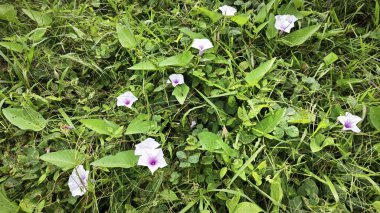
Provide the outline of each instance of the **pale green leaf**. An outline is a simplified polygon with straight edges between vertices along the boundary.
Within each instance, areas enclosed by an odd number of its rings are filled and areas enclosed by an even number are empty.
[[[145,114],[141,114],[136,117],[136,118],[132,120],[126,130],[125,134],[136,134],[141,133],[145,134],[152,133],[156,132],[159,127],[155,121],[150,120],[150,116]]]
[[[134,154],[134,150],[127,150],[129,151],[125,151],[119,152],[114,155],[112,155],[106,156],[102,158],[91,163],[92,166],[100,167],[113,168],[117,167],[122,168],[130,168],[136,165],[138,161],[139,157]]]
[[[94,131],[99,134],[103,134],[111,136],[113,136],[121,127],[115,123],[111,121],[100,119],[83,119],[79,121],[86,126],[88,128]]]
[[[163,200],[168,201],[174,201],[179,200],[179,199],[175,193],[176,192],[171,191],[173,190],[168,189],[164,189],[160,194],[160,196],[161,196]]]
[[[204,15],[211,19],[211,20],[213,23],[216,22],[222,18],[222,15],[219,13],[212,11],[209,10],[205,8],[202,7],[198,8],[194,8],[199,11]]]
[[[23,50],[24,49],[22,44],[15,42],[0,42],[0,46],[2,46],[8,49],[9,50],[11,50],[17,52],[22,52]]]
[[[160,67],[171,66],[180,66],[182,67],[187,65],[191,61],[194,56],[192,55],[190,51],[187,51],[181,54],[170,57],[167,58],[160,62],[159,65]]]
[[[9,4],[0,4],[0,18],[1,20],[5,20],[11,22],[18,22],[17,16],[17,12],[13,5]]]
[[[197,33],[196,33],[192,31],[188,28],[181,28],[179,29],[180,31],[181,32],[193,39],[200,38],[206,38],[203,34]]]
[[[174,90],[173,89],[172,95],[174,95],[179,103],[182,105],[184,103],[189,92],[189,87],[185,84],[180,84],[182,85],[177,85]]]
[[[23,12],[31,19],[36,22],[37,22],[38,26],[48,26],[52,23],[52,19],[50,15],[44,12],[36,11],[32,10],[22,9]]]
[[[286,111],[285,108],[281,108],[271,113],[271,114],[266,117],[256,125],[254,131],[256,135],[261,136],[262,136],[269,133],[273,131],[283,118],[285,114]]]
[[[278,33],[276,29],[275,28],[275,17],[273,13],[272,12],[269,16],[268,23],[266,30],[266,35],[268,39],[271,39],[275,37]]]
[[[211,132],[202,132],[198,134],[199,142],[200,145],[202,145],[202,148],[209,151],[214,151],[221,148],[220,143],[218,142],[222,142],[222,140],[221,136],[218,135]]]
[[[64,170],[67,170],[75,167],[83,162],[85,158],[85,155],[81,153],[76,150],[59,150],[61,151],[47,153],[41,156],[40,157],[41,160],[48,162],[57,166]]]
[[[240,202],[236,207],[234,212],[232,213],[257,213],[264,212],[262,208],[257,205],[257,204],[249,202]]]
[[[146,70],[151,71],[158,70],[158,68],[150,61],[144,61],[139,63],[138,63],[128,68],[130,70]]]
[[[19,208],[17,204],[14,202],[13,202],[7,197],[5,189],[3,184],[1,184],[0,189],[0,202],[1,212],[4,213],[14,213],[18,212]]]
[[[321,26],[321,24],[317,24],[319,25],[315,25],[311,26],[295,31],[284,37],[280,40],[282,42],[287,45],[291,47],[296,46],[298,46],[302,44],[312,36],[313,36],[314,33],[318,31],[318,30]]]
[[[270,184],[270,195],[273,199],[279,203],[281,203],[283,196],[283,192],[281,184],[281,179],[279,175],[277,175]]]
[[[240,26],[242,26],[246,24],[249,20],[250,19],[250,15],[248,14],[241,14],[231,17],[231,20],[236,23]]]
[[[261,64],[256,68],[246,75],[245,79],[249,86],[254,86],[258,85],[258,83],[265,75],[265,74],[271,70],[276,59],[277,58],[273,58]]]
[[[135,47],[136,47],[137,43],[136,42],[135,37],[131,29],[118,23],[116,25],[116,30],[119,41],[124,48],[131,49]]]
[[[333,52],[330,52],[328,55],[323,58],[323,62],[324,61],[326,66],[327,66],[333,63],[339,59],[337,55]]]
[[[315,115],[310,112],[306,110],[299,110],[293,115],[288,118],[288,122],[291,123],[298,123],[305,124],[314,122],[315,119]]]
[[[21,129],[26,130],[40,131],[46,127],[47,123],[47,122],[42,116],[39,112],[37,112],[31,108],[7,108],[2,110],[4,115],[10,123],[11,123]]]
[[[380,106],[374,106],[369,108],[369,120],[372,125],[372,126],[376,128],[376,130],[380,130]]]

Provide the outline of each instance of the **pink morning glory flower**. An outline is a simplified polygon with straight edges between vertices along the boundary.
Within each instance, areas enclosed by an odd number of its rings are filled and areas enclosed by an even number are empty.
[[[184,76],[181,74],[171,74],[169,77],[168,81],[167,82],[167,83],[171,83],[173,87],[177,87],[176,86],[184,83]]]
[[[159,143],[152,138],[148,138],[146,139],[135,146],[136,147],[135,150],[134,154],[136,155],[140,155],[140,156],[144,154],[146,150],[153,150],[159,147],[160,145]]]
[[[294,23],[298,20],[294,15],[276,15],[275,18],[275,28],[280,31],[283,32],[289,33],[292,28],[294,27]]]
[[[82,196],[87,190],[87,185],[88,187],[87,181],[89,173],[89,171],[86,171],[83,166],[84,165],[78,165],[72,172],[72,173],[69,178],[68,185],[70,189],[72,196]]]
[[[140,157],[138,161],[137,165],[143,166],[147,166],[151,172],[152,174],[159,168],[163,168],[168,165],[167,164],[164,158],[164,155],[162,149],[145,149],[143,154]]]
[[[227,5],[222,5],[224,6],[219,7],[220,12],[221,11],[224,16],[234,16],[237,11],[235,8]]]
[[[133,103],[137,100],[139,99],[133,95],[130,91],[126,92],[117,97],[117,106],[125,106],[129,108],[131,108]]]
[[[201,55],[205,52],[204,51],[213,47],[213,45],[209,39],[194,39],[192,45],[190,46],[199,50],[199,55]]]
[[[338,121],[343,124],[343,130],[350,130],[357,133],[361,131],[357,126],[357,123],[361,121],[362,119],[358,116],[350,114],[352,113],[346,112],[345,116],[340,116],[336,119],[340,120]]]

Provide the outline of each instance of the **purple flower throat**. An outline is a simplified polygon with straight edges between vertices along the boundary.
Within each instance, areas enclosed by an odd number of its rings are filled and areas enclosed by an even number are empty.
[[[149,163],[152,167],[153,166],[156,165],[157,161],[156,159],[151,159]]]
[[[351,122],[347,121],[344,123],[344,127],[347,128],[352,128],[353,126],[353,124]]]

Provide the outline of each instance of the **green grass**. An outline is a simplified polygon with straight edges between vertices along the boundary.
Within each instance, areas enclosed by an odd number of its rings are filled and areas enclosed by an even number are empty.
[[[380,212],[380,134],[380,62],[379,0],[320,1],[316,0],[200,1],[123,1],[119,0],[89,1],[0,1],[0,123],[0,186],[4,189],[0,196],[0,206],[6,206],[10,212],[233,212],[254,212],[252,206],[243,209],[245,205],[257,205],[265,212]],[[89,164],[103,157],[129,150],[148,137],[156,139],[162,146],[168,166],[151,174],[146,167],[116,168],[93,167]],[[90,173],[91,184],[83,197],[72,197],[67,183],[72,169],[66,170],[40,159],[43,153],[74,149],[86,156],[81,162]],[[302,44],[287,46],[285,34],[279,34],[270,21],[271,15],[284,14],[295,14],[299,18],[291,32],[320,24],[318,30]],[[47,125],[36,131],[21,129],[3,115],[6,108],[22,108],[37,111],[47,121]],[[180,104],[172,94],[173,87],[166,83],[169,74],[182,73],[190,90],[184,103]],[[109,134],[100,134],[82,123],[82,119],[106,119],[124,127]],[[361,133],[344,132],[336,117],[350,112],[363,118],[359,125]],[[201,57],[191,45],[195,32],[211,40],[214,46]],[[136,45],[123,48],[116,31],[117,22],[131,30]],[[276,58],[256,85],[250,85],[244,78],[263,63]],[[146,122],[155,125],[136,134],[124,134],[140,114],[147,114]],[[242,19],[249,17],[247,22],[239,26],[237,19],[222,17],[218,8],[224,4],[234,6]],[[178,66],[157,66],[165,59],[185,52],[190,51],[194,57],[187,64],[183,58]],[[116,106],[116,98],[126,91],[132,91],[138,98],[131,109]],[[155,70],[133,70],[127,69],[143,61],[152,61]],[[201,132],[210,132],[211,146],[205,147]],[[17,14],[3,12],[13,7]],[[191,121],[197,121],[195,129],[190,128]],[[29,10],[40,11],[32,15],[27,15]],[[140,128],[145,125],[140,120],[136,125]],[[34,122],[41,123],[38,119],[28,118]],[[66,126],[75,126],[71,131]]]

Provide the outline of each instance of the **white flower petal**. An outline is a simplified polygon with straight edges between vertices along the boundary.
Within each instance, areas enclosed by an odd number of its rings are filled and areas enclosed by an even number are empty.
[[[130,91],[126,92],[117,97],[117,106],[125,106],[129,108],[131,108],[133,103],[139,99],[131,93],[132,92],[128,92]]]
[[[213,47],[213,45],[209,39],[194,39],[192,44],[191,47],[198,49],[200,52],[201,53],[205,52],[204,51]]]
[[[299,20],[293,15],[276,15],[275,18],[275,28],[280,31],[289,33],[294,26],[295,21]]]
[[[346,116],[340,116],[337,118],[340,123],[344,125],[347,119],[346,120]]]
[[[143,141],[135,146],[136,147],[135,150],[134,154],[137,155],[145,155],[143,154],[147,151],[145,150],[153,150],[159,147],[160,145],[159,143],[152,138],[148,138]]]
[[[89,173],[89,171],[84,170],[84,169],[83,165],[80,165],[75,168],[69,178],[68,185],[70,189],[72,196],[82,196],[87,190],[87,185],[88,185],[87,181]]]
[[[156,149],[152,150],[145,150],[144,154],[140,156],[140,157],[137,164],[143,166],[147,166],[152,173],[153,174],[158,168],[162,168],[166,166],[167,165],[165,160],[163,156],[163,152],[162,149]]]
[[[236,8],[226,5],[222,5],[224,6],[219,7],[219,9],[225,17],[226,16],[234,16],[237,11]]]
[[[184,83],[184,76],[181,74],[172,74],[169,76],[169,80],[167,80],[171,82],[173,87],[177,87],[176,86]]]

